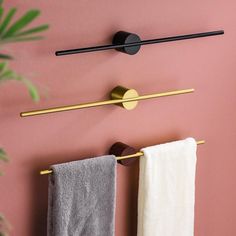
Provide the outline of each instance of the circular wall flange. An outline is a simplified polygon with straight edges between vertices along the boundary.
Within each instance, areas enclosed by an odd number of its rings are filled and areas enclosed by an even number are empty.
[[[111,147],[109,151],[109,155],[110,154],[117,156],[122,156],[134,154],[137,152],[135,148],[129,146],[121,142],[115,142]],[[123,165],[128,166],[135,162],[138,159],[136,158],[127,158],[129,159],[118,160],[118,164],[119,163]]]
[[[137,97],[139,96],[137,91],[133,89],[129,89],[122,86],[117,86],[112,90],[110,95],[111,99],[124,99]],[[117,103],[116,105],[120,106],[126,109],[127,110],[131,110],[135,108],[137,106],[138,102],[139,101],[128,101],[130,102]]]
[[[119,31],[114,35],[112,43],[115,45],[117,45],[131,43],[141,42],[141,41],[140,37],[136,34],[131,33],[123,31]],[[139,46],[132,46],[117,48],[116,50],[127,54],[132,55],[136,54],[140,49],[141,45],[137,45]]]

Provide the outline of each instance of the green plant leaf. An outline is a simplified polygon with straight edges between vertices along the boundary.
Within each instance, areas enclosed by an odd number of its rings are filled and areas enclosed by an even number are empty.
[[[5,60],[4,62],[1,62],[0,65],[0,82],[6,80],[13,79],[11,78],[16,77],[16,75],[13,71],[8,68],[8,64]]]
[[[9,24],[11,20],[15,14],[17,10],[16,8],[11,8],[13,9],[10,9],[7,15],[1,24],[0,29],[0,35],[4,35],[3,34],[5,30]]]
[[[1,73],[7,69],[8,64],[5,60],[4,62],[1,62],[0,65],[0,73]]]
[[[1,6],[0,7],[0,19],[1,21],[4,11],[3,7]],[[0,6],[1,4],[0,2]]]
[[[0,149],[0,160],[5,161],[3,162],[8,162],[9,160],[9,159],[5,151],[1,148]]]
[[[33,101],[37,102],[41,99],[40,98],[37,87],[29,80],[28,80],[24,78],[23,78],[20,80],[24,83],[28,90],[29,94],[33,100]]]
[[[44,39],[44,37],[42,36],[33,36],[31,37],[18,37],[20,38],[16,37],[10,38],[8,39],[0,40],[0,44],[4,44],[9,43],[16,42],[31,41]]]
[[[26,26],[30,23],[37,17],[39,16],[40,12],[39,10],[29,10],[29,11],[13,24],[2,36],[3,39],[6,38],[13,36],[14,34]]]
[[[0,74],[0,81],[12,80],[13,79],[17,80],[17,76],[14,71],[10,70],[6,70]]]
[[[9,55],[3,54],[0,53],[0,59],[3,59],[6,60],[4,59],[9,60],[13,59],[13,57]]]
[[[15,37],[24,36],[28,36],[28,35],[37,33],[47,30],[49,27],[49,25],[45,24],[46,25],[41,25],[37,27],[24,31],[23,31],[19,33],[15,34]]]
[[[24,84],[26,87],[32,99],[32,100],[36,102],[40,100],[40,98],[37,87],[29,80],[23,77],[18,75],[12,70],[8,68],[8,63],[6,62],[1,62],[0,65],[0,83],[3,82],[10,80],[15,80],[20,82]]]

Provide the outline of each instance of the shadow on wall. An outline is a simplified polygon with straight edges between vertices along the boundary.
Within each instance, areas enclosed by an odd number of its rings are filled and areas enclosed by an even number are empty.
[[[47,235],[47,206],[48,186],[48,178],[44,176],[44,177],[40,176],[38,170],[34,169],[32,175],[32,182],[31,186],[32,190],[32,205],[31,209],[32,209],[30,222],[31,228],[31,233],[29,234],[37,236]]]
[[[116,217],[116,231],[117,235],[124,235],[124,233],[131,236],[133,235],[137,235],[137,213],[138,191],[138,187],[139,165],[139,161],[137,161],[130,166],[123,166],[119,164],[117,168],[117,186],[116,211],[116,215],[124,217]]]

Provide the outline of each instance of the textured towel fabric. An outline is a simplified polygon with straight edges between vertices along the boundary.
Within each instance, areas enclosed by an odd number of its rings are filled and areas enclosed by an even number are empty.
[[[111,155],[109,156],[105,156],[61,164],[51,166],[53,173],[49,178],[49,194],[48,217],[48,227],[47,236],[113,236],[114,234],[115,193],[116,179],[116,161],[115,156]]]
[[[138,208],[138,236],[194,236],[194,210],[195,188],[196,149],[196,142],[192,137],[184,140],[148,147],[143,149],[144,155],[140,159],[140,174],[139,185]]]

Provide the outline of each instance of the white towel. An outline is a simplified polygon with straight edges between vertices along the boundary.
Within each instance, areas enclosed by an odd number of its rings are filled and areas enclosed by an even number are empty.
[[[187,138],[187,139],[145,148],[143,149],[144,155],[140,159],[139,189],[138,204],[138,236],[194,236],[194,212],[195,190],[196,149],[196,141],[192,138]]]

